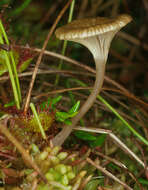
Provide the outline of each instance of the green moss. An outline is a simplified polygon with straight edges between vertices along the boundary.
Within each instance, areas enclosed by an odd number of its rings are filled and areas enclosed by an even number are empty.
[[[54,119],[53,120],[53,115],[49,113],[45,112],[42,112],[38,114],[39,116],[40,121],[43,127],[44,131],[46,131],[50,128],[52,124]],[[28,131],[37,132],[35,133],[40,133],[40,128],[39,130],[38,124],[36,120],[32,115],[31,118],[27,118],[23,119],[23,121],[25,125],[26,127],[27,125],[26,130]]]

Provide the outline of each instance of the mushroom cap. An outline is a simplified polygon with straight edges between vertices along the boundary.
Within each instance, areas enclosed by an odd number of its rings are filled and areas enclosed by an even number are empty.
[[[132,20],[132,17],[126,14],[122,14],[115,18],[110,18],[102,17],[83,19],[75,20],[68,24],[57,29],[55,33],[57,38],[61,39],[62,40],[68,40],[81,39],[97,35],[105,33],[112,31],[118,31]]]

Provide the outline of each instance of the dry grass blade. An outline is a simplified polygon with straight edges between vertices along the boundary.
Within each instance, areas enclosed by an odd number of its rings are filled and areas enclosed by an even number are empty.
[[[126,184],[120,180],[115,176],[104,168],[103,168],[99,165],[97,164],[89,158],[86,159],[88,163],[89,163],[95,167],[110,178],[122,185],[123,187],[129,190],[134,190]]]
[[[145,107],[145,109],[148,109],[148,107],[147,103],[146,103],[140,99],[135,96],[125,88],[121,85],[107,76],[105,76],[104,79],[107,83],[111,84],[117,88],[121,90],[121,91],[117,91],[121,93],[122,90],[122,92],[123,94],[132,100],[136,101],[136,102]],[[63,60],[67,62],[71,63],[81,68],[83,68],[83,69],[95,74],[95,70],[90,67],[83,64],[70,58],[57,53],[45,50],[44,53],[46,55],[52,56]],[[31,49],[29,50],[36,52],[41,52],[41,49],[37,48],[33,48],[21,46],[21,48],[27,49]],[[18,47],[17,45],[16,47]]]
[[[113,134],[111,130],[106,130],[102,129],[92,128],[86,127],[88,128],[80,127],[76,127],[73,129],[78,130],[79,130],[95,133],[108,134],[114,141],[116,144],[118,146],[129,155],[134,158],[137,162],[145,168],[146,167],[143,161],[139,159],[139,157],[126,146],[120,139]]]
[[[88,177],[84,179],[79,188],[79,190],[83,190],[86,184],[91,180],[92,176],[93,175],[89,175]]]
[[[93,153],[104,158],[109,161],[112,162],[118,166],[126,171],[138,185],[141,190],[141,185],[140,184],[136,178],[128,169],[124,164],[113,158],[109,158],[111,157],[105,155],[102,153],[97,151],[93,151]]]
[[[38,70],[37,74],[39,75],[42,74],[55,74],[57,73],[69,76],[70,75],[77,75],[80,74],[79,75],[94,76],[90,73],[82,72],[77,73],[79,72],[74,71],[64,70],[59,70],[53,69],[55,70]],[[29,72],[26,72],[18,74],[18,76],[19,78],[24,77],[30,76],[34,73],[31,71],[27,71]],[[7,76],[2,76],[1,78],[0,76],[0,81],[4,81],[9,79],[11,77]]]
[[[60,12],[57,18],[51,28],[43,45],[43,47],[37,60],[34,70],[30,84],[27,96],[26,95],[26,100],[24,108],[24,114],[26,114],[29,106],[31,95],[31,94],[35,80],[39,65],[40,65],[41,61],[42,58],[46,47],[50,38],[56,27],[56,26],[63,15],[69,6],[72,1],[73,0],[69,0],[68,2]]]

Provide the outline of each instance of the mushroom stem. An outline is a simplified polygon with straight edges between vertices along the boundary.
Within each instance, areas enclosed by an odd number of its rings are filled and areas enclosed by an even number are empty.
[[[66,125],[62,130],[53,140],[53,145],[57,145],[61,146],[65,140],[79,121],[91,107],[95,101],[98,94],[101,90],[104,78],[105,66],[108,55],[110,44],[115,34],[124,26],[132,20],[132,18],[128,15],[121,15],[114,19],[109,19],[102,17],[101,19],[101,17],[89,19],[76,20],[56,30],[56,35],[59,39],[72,41],[77,42],[83,45],[89,49],[93,56],[96,64],[96,79],[94,87],[90,95],[86,101],[80,109],[78,113],[72,120],[72,124],[69,126]]]
[[[85,114],[92,106],[94,102],[95,101],[97,96],[101,90],[104,78],[105,66],[106,60],[102,60],[95,58],[96,68],[96,78],[94,86],[92,91],[88,98],[80,109],[78,113],[72,120],[72,123],[73,124],[64,126],[64,127],[61,132],[56,135],[53,139],[53,141],[52,141],[54,146],[61,146],[72,131],[72,130],[80,120]]]

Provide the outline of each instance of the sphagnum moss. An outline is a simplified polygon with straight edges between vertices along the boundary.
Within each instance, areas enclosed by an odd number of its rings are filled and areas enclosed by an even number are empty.
[[[45,184],[41,181],[37,175],[33,175],[34,171],[26,176],[22,185],[23,189],[25,190],[29,190],[33,181],[36,180],[38,181],[37,188],[35,189],[40,190],[49,190],[49,185],[51,190],[71,190],[74,188],[73,187],[77,190],[81,184],[82,179],[85,175],[87,172],[83,170],[77,173],[76,166],[72,166],[73,159],[68,159],[69,154],[65,151],[61,151],[61,147],[55,146],[57,147],[50,148],[52,147],[47,147],[41,152],[37,152],[34,157],[34,159],[37,164],[38,165],[45,176],[49,184]]]

